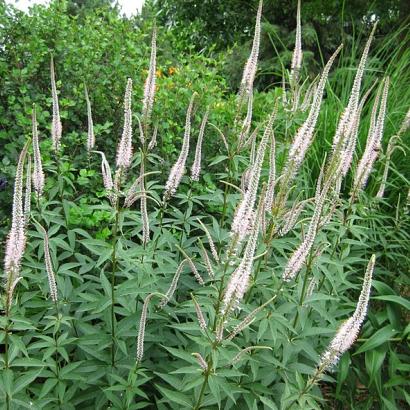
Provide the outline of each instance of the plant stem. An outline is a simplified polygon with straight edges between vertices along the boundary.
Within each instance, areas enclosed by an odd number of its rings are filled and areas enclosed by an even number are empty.
[[[204,381],[203,381],[198,399],[195,406],[194,406],[193,410],[199,410],[201,406],[202,401],[208,381],[210,369],[210,364],[208,361],[208,368],[205,373],[204,377]]]
[[[117,197],[115,211],[116,213],[115,222],[113,230],[113,237],[112,256],[111,261],[112,259],[111,287],[111,336],[112,340],[111,347],[111,363],[112,367],[115,367],[115,277],[117,266],[117,260],[116,251],[118,240],[118,230],[121,210],[119,206],[119,200]]]

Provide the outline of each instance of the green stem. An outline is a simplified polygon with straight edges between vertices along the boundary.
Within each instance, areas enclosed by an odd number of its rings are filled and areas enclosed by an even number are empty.
[[[194,407],[193,406],[193,410],[199,410],[201,406],[203,397],[205,392],[206,387],[208,382],[209,375],[210,363],[208,363],[208,368],[204,376],[204,380],[202,384],[199,396],[197,401]]]
[[[118,230],[121,210],[119,206],[119,199],[117,199],[116,204],[115,210],[116,214],[115,222],[113,230],[113,235],[112,258],[111,287],[111,337],[112,341],[111,346],[111,363],[112,367],[115,367],[115,282],[115,278],[117,266],[117,258],[116,251],[118,240]]]

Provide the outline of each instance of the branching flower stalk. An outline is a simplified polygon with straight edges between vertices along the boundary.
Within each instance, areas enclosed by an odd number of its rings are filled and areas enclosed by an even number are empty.
[[[235,240],[237,239],[239,244],[249,232],[252,225],[253,213],[253,209],[255,204],[264,157],[267,144],[272,133],[273,122],[276,115],[276,109],[270,116],[261,141],[259,145],[254,164],[252,166],[249,182],[249,186],[236,210],[231,229],[231,234]]]
[[[391,137],[388,144],[386,151],[386,157],[385,164],[383,172],[382,180],[378,191],[376,195],[377,198],[383,198],[386,185],[389,168],[390,164],[391,156],[395,150],[397,141],[400,140],[401,135],[410,127],[410,111],[409,109],[406,115],[397,134]]]
[[[26,244],[26,235],[25,218],[23,204],[23,181],[24,165],[28,149],[28,143],[26,143],[20,154],[16,170],[13,198],[12,215],[12,220],[10,232],[6,240],[6,245],[4,265],[4,286],[5,290],[4,301],[5,320],[4,333],[4,365],[5,369],[9,369],[10,365],[9,360],[9,337],[10,315],[11,308],[13,301],[13,296],[16,286],[21,279],[20,270],[21,272],[21,262],[23,257]],[[6,391],[6,408],[10,410],[10,396]]]
[[[280,178],[278,195],[275,201],[275,207],[277,212],[284,207],[292,183],[305,157],[306,153],[312,142],[316,125],[319,115],[325,87],[330,70],[337,56],[340,52],[343,46],[341,44],[330,58],[325,67],[316,88],[311,107],[307,118],[303,124],[298,130],[291,145],[285,165]]]
[[[378,114],[375,120],[378,102],[379,98],[376,98],[372,113],[372,123],[370,128],[365,150],[361,159],[358,165],[354,179],[352,198],[353,200],[356,193],[364,188],[372,170],[374,163],[378,156],[381,147],[381,143],[383,135],[384,123],[386,111],[387,99],[389,84],[389,78],[387,77],[384,82],[383,92],[382,92]]]
[[[174,295],[175,291],[177,288],[178,282],[184,266],[188,262],[185,258],[179,265],[173,278],[170,286],[168,290],[164,296],[161,300],[158,306],[159,310],[165,307]]]
[[[265,189],[262,192],[254,222],[253,222],[250,236],[248,241],[240,264],[231,276],[226,288],[223,300],[223,305],[221,313],[223,317],[222,322],[226,319],[230,312],[237,308],[245,293],[248,287],[252,269],[254,255],[255,253],[262,215],[264,211]]]
[[[341,116],[334,136],[332,148],[333,154],[330,160],[331,161],[339,155],[339,151],[344,149],[349,140],[349,136],[353,130],[354,125],[359,103],[361,85],[364,73],[370,47],[377,24],[375,24],[367,41],[357,70],[348,104]]]
[[[309,225],[308,231],[304,239],[300,245],[290,258],[284,270],[282,278],[285,282],[295,278],[303,266],[313,246],[318,230],[327,195],[331,187],[333,180],[329,179],[321,190],[318,183],[315,202],[315,207],[313,215]]]
[[[180,183],[185,171],[185,166],[187,158],[189,151],[190,135],[191,129],[191,120],[193,105],[196,94],[195,92],[191,98],[188,108],[186,116],[185,131],[183,140],[183,144],[178,159],[171,169],[170,174],[166,183],[165,188],[164,197],[164,201],[166,201],[172,197],[175,193]]]
[[[17,166],[14,186],[11,229],[6,241],[6,247],[4,265],[5,293],[5,314],[8,318],[13,300],[13,294],[16,286],[20,279],[21,262],[23,257],[27,239],[26,235],[23,199],[23,181],[24,165],[28,149],[28,142],[24,147],[20,154]]]
[[[154,23],[152,35],[151,46],[151,53],[148,74],[145,82],[144,89],[142,113],[142,120],[145,134],[147,134],[149,124],[152,112],[154,101],[155,96],[156,78],[156,59],[157,49],[156,45],[157,29]],[[145,140],[141,140],[143,146],[144,146]]]
[[[191,171],[191,177],[193,181],[199,181],[201,166],[202,144],[202,143],[205,130],[209,114],[209,110],[207,110],[204,116],[201,124],[199,133],[195,152],[195,156]]]

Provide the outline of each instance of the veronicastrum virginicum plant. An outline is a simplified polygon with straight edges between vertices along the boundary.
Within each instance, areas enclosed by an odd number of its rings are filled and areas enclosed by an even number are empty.
[[[2,334],[3,351],[0,390],[6,409],[33,406],[37,408],[127,409],[148,408],[258,408],[321,408],[325,389],[319,388],[334,380],[330,374],[356,342],[365,324],[374,282],[377,259],[373,250],[346,236],[364,238],[364,233],[353,225],[355,213],[380,151],[388,102],[389,78],[384,79],[375,96],[366,147],[359,161],[354,160],[362,110],[368,102],[362,85],[374,29],[366,45],[354,79],[349,101],[338,122],[331,150],[321,158],[321,172],[315,184],[297,192],[318,124],[328,77],[341,51],[341,45],[328,60],[318,81],[304,92],[300,86],[302,74],[301,5],[298,1],[295,49],[283,98],[267,109],[263,124],[253,124],[253,83],[257,73],[263,1],[259,1],[253,43],[237,96],[234,122],[221,130],[211,122],[213,106],[207,107],[200,96],[193,92],[187,104],[184,133],[176,161],[166,171],[156,150],[158,139],[156,102],[157,28],[153,29],[149,64],[142,97],[133,96],[133,79],[126,80],[122,132],[117,145],[114,173],[108,160],[114,156],[96,134],[92,115],[92,87],[85,91],[87,119],[87,166],[95,170],[100,188],[92,202],[91,209],[105,228],[98,235],[73,223],[72,212],[81,183],[64,164],[64,152],[71,148],[65,144],[53,58],[50,67],[53,116],[50,135],[38,128],[36,111],[33,105],[32,137],[22,149],[16,169],[11,227],[5,250]],[[209,138],[221,138],[225,149],[223,177],[216,174],[218,187],[202,189],[209,169],[222,161],[207,159],[201,145]],[[284,117],[308,111],[288,146],[275,133]],[[390,157],[393,143],[407,131],[408,115],[386,151]],[[389,164],[386,160],[378,197],[382,197],[388,178]],[[42,144],[47,137],[52,141],[52,158]],[[35,204],[30,208],[32,180]],[[285,155],[281,163],[276,157],[279,150]],[[32,144],[33,166],[28,151]],[[352,173],[352,182],[345,178]]]

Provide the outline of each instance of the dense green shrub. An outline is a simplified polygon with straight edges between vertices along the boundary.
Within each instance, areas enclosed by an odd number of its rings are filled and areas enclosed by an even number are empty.
[[[352,200],[352,178],[364,149],[373,105],[380,83],[372,90],[361,117],[357,148],[352,167],[337,193],[331,155],[331,144],[340,115],[347,103],[364,41],[340,55],[331,71],[312,144],[294,181],[288,186],[279,179],[275,191],[279,200],[284,193],[289,198],[272,206],[261,229],[251,228],[257,240],[249,286],[238,310],[227,316],[221,312],[226,286],[241,260],[247,240],[232,255],[232,222],[247,185],[248,170],[256,165],[251,151],[261,149],[267,118],[277,104],[275,127],[277,176],[282,174],[294,135],[307,118],[307,111],[290,105],[299,87],[303,98],[307,86],[277,87],[268,92],[255,92],[251,128],[258,142],[239,150],[238,138],[246,107],[241,107],[222,77],[222,61],[198,55],[173,55],[173,35],[159,26],[155,108],[150,126],[143,122],[148,140],[158,125],[158,146],[150,151],[140,140],[137,118],[141,118],[143,82],[147,76],[152,25],[146,21],[120,19],[115,11],[97,11],[80,19],[67,15],[65,2],[55,2],[49,8],[37,7],[29,17],[5,7],[2,15],[1,86],[0,94],[2,126],[0,138],[4,154],[1,171],[11,182],[1,194],[1,239],[6,240],[18,153],[31,137],[32,103],[36,103],[40,135],[40,147],[46,182],[42,198],[33,198],[21,275],[10,310],[2,296],[0,380],[0,403],[7,408],[72,409],[202,408],[279,409],[319,408],[394,409],[407,406],[408,337],[409,203],[409,169],[406,160],[408,133],[403,133],[390,163],[385,198],[375,198],[382,177],[387,141],[398,131],[409,105],[407,53],[399,48],[389,65],[383,55],[390,48],[371,50],[361,94],[370,89],[374,80],[388,74],[391,80],[382,152],[366,187]],[[101,175],[101,154],[86,151],[87,117],[83,81],[90,92],[97,150],[103,151],[112,167],[123,128],[123,96],[128,76],[133,79],[133,159],[117,190],[108,189]],[[320,357],[341,324],[353,313],[363,282],[363,275],[372,254],[377,255],[368,317],[355,344],[333,370],[311,384]],[[205,130],[200,181],[185,175],[175,195],[164,201],[164,185],[183,144],[185,116],[191,96],[195,93],[187,169],[191,167],[201,121],[209,106],[209,120]],[[297,278],[285,283],[281,278],[291,256],[307,235],[320,195],[325,192],[326,181],[332,181],[332,193],[326,197],[321,229]],[[57,154],[51,148],[50,50],[54,55],[63,127],[62,148]],[[216,331],[225,318],[225,337],[246,315],[262,306],[252,322],[232,340],[217,341]],[[142,169],[148,173],[136,189],[147,193],[131,207],[124,207],[124,198]],[[307,203],[290,232],[281,237],[276,230],[300,201]],[[169,290],[181,262],[185,260],[175,293],[164,307],[159,302]],[[58,300],[53,303],[47,281],[51,268],[55,274]],[[262,164],[261,180],[266,183],[272,170],[268,157]],[[220,260],[212,260],[211,242],[199,220],[209,229]],[[317,184],[326,155],[328,167],[324,168],[322,183]],[[143,239],[148,219],[150,240]],[[202,245],[211,261],[212,278]],[[145,327],[139,322],[146,312],[148,320]],[[198,304],[203,314],[205,327],[198,315]],[[143,208],[143,198],[147,199],[147,217]]]

